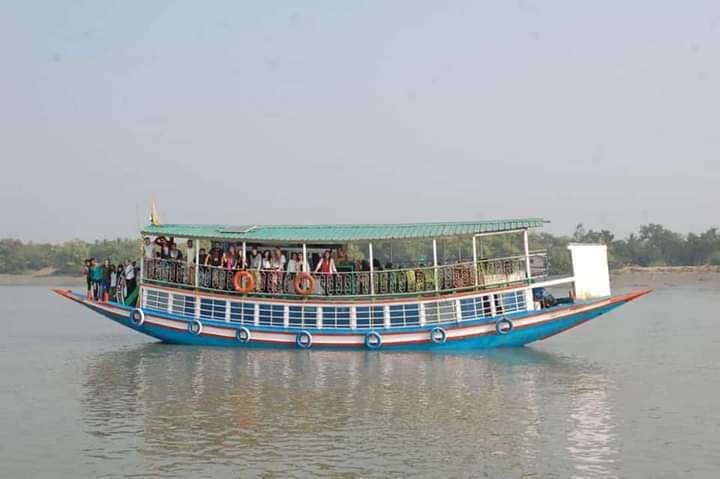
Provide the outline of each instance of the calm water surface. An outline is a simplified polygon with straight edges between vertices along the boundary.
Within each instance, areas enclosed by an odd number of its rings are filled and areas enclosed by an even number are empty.
[[[459,354],[357,352],[255,351],[172,346],[155,343],[37,287],[0,287],[0,310],[4,332],[0,337],[0,477],[253,477],[399,477],[718,477],[720,473],[720,337],[719,330],[720,291],[667,288],[580,328],[527,348]]]

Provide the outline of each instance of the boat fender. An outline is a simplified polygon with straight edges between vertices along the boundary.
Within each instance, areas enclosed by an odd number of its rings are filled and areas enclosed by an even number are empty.
[[[366,335],[364,343],[368,349],[377,349],[381,348],[383,342],[382,337],[378,332],[372,331]]]
[[[194,319],[188,323],[188,330],[191,334],[195,335],[199,335],[202,333],[203,327],[203,326],[200,320]]]
[[[316,282],[314,277],[310,273],[306,272],[301,272],[296,274],[294,281],[294,288],[297,294],[305,296],[311,295],[313,291],[315,291]],[[306,286],[303,286],[303,281],[307,281]]]
[[[144,311],[140,308],[136,308],[131,311],[131,312],[129,316],[129,319],[132,324],[139,327],[140,326],[144,323],[145,319]]]
[[[430,337],[433,343],[440,344],[444,344],[447,339],[447,333],[443,328],[439,327],[434,327],[430,332]]]
[[[242,294],[246,294],[249,293],[255,289],[255,280],[253,275],[247,271],[243,270],[235,273],[233,280],[233,286],[236,291]],[[245,279],[245,286],[243,286],[243,279]]]
[[[512,321],[506,317],[502,317],[496,321],[496,330],[497,334],[502,335],[508,334],[514,329],[514,325]]]
[[[243,343],[247,343],[251,341],[251,333],[249,329],[245,327],[240,327],[236,332],[236,338],[239,342]]]
[[[312,336],[310,332],[303,330],[297,334],[296,339],[296,344],[299,348],[304,349],[310,349],[312,345]]]

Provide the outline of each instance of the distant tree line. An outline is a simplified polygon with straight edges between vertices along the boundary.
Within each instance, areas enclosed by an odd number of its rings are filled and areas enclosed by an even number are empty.
[[[74,240],[58,244],[24,242],[14,239],[1,239],[0,244],[0,273],[16,274],[36,271],[46,268],[51,268],[56,274],[73,275],[79,275],[85,259],[93,257],[99,261],[109,258],[116,262],[123,261],[129,259],[133,260],[138,258],[140,253],[140,240],[122,239],[96,241],[91,243],[79,240]]]
[[[578,224],[572,236],[557,236],[546,233],[534,233],[530,235],[530,249],[547,249],[552,273],[556,274],[570,272],[571,266],[567,246],[571,242],[586,243],[600,243],[608,245],[608,261],[613,270],[627,265],[655,266],[720,265],[720,233],[716,227],[699,234],[691,233],[687,235],[674,232],[658,224],[649,224],[640,227],[638,232],[619,240],[608,230],[595,231]],[[93,257],[101,261],[108,258],[115,262],[140,258],[140,239],[99,240],[94,242],[74,240],[59,244],[24,242],[14,239],[1,239],[0,244],[0,273],[16,274],[50,268],[57,274],[79,275],[84,260]],[[400,240],[391,242],[377,242],[375,249],[377,258],[384,264],[388,262],[399,266],[404,264],[421,262],[425,265],[432,264],[432,249],[427,242]],[[444,262],[467,261],[472,257],[472,241],[465,238],[452,238],[441,241],[439,259]],[[482,256],[489,257],[519,254],[523,248],[517,237],[502,236],[484,238]],[[351,247],[349,251],[362,257],[366,248]]]
[[[617,239],[613,233],[605,229],[598,231],[587,229],[580,223],[571,237],[555,236],[545,233],[533,235],[533,244],[547,250],[552,270],[557,273],[568,273],[571,268],[570,259],[567,253],[567,245],[574,242],[581,243],[600,243],[608,246],[608,261],[611,269],[617,269],[626,266],[681,266],[720,265],[720,234],[717,228],[711,228],[700,234],[691,233],[687,235],[674,232],[658,224],[650,224],[641,226],[638,233],[633,233],[622,239]]]

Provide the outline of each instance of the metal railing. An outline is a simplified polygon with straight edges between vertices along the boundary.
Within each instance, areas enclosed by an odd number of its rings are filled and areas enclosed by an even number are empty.
[[[315,281],[315,287],[310,296],[358,296],[379,295],[419,294],[473,289],[529,282],[527,258],[523,255],[502,258],[482,259],[475,265],[471,262],[411,268],[369,271],[342,271],[335,273],[311,273]],[[195,286],[195,264],[186,262],[166,259],[144,260],[144,280],[154,282]],[[255,284],[252,294],[279,295],[296,295],[294,284],[296,274],[282,270],[248,270],[253,276]],[[238,270],[211,266],[199,266],[197,287],[209,290],[234,292],[233,279]],[[548,275],[548,264],[545,252],[533,252],[530,256],[529,270],[532,278],[542,278]]]

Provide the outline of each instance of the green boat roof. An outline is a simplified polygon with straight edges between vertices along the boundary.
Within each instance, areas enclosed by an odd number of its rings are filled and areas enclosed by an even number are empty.
[[[449,237],[501,232],[522,229],[541,227],[547,222],[540,218],[491,220],[483,221],[415,223],[401,224],[346,224],[324,225],[246,225],[242,226],[173,224],[149,225],[142,229],[142,234],[156,236],[170,236],[184,238],[193,238],[228,241],[291,243],[336,243],[360,241]]]

